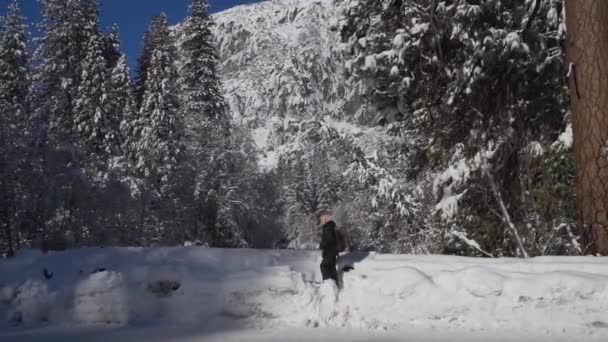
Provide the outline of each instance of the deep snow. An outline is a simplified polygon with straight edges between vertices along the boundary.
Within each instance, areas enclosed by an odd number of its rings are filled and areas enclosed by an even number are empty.
[[[603,341],[601,336],[581,336],[575,337],[565,334],[558,336],[547,335],[540,332],[524,333],[519,332],[479,331],[472,332],[462,331],[444,331],[436,329],[424,330],[411,329],[395,332],[375,332],[340,329],[302,329],[298,328],[265,330],[246,330],[234,329],[228,330],[216,329],[209,331],[204,329],[188,327],[162,328],[98,328],[42,329],[33,331],[15,332],[3,336],[7,341],[34,342],[78,342],[82,341],[93,342],[124,342],[143,341],[158,342],[162,341],[189,342],[302,342],[312,341],[333,342],[454,342],[462,341],[471,342],[511,342],[534,341],[568,342],[579,341]]]
[[[122,337],[169,336],[195,340],[204,334],[206,341],[214,335],[217,341],[247,335],[263,340],[307,340],[312,331],[335,340],[351,340],[356,336],[369,340],[402,338],[407,335],[417,341],[434,336],[438,339],[460,336],[465,340],[520,340],[532,336],[538,341],[542,335],[549,340],[602,340],[608,337],[608,265],[605,258],[585,257],[546,257],[529,260],[511,259],[479,259],[445,256],[386,255],[360,253],[343,256],[342,260],[354,265],[355,270],[344,274],[344,289],[338,293],[330,284],[319,285],[319,252],[209,249],[201,247],[178,248],[106,248],[82,249],[44,255],[36,251],[21,252],[16,259],[0,261],[0,313],[4,319],[0,325],[0,340],[34,340],[54,337],[62,341],[94,335],[89,329],[101,329],[110,336]],[[44,280],[43,268],[54,274],[50,280]]]

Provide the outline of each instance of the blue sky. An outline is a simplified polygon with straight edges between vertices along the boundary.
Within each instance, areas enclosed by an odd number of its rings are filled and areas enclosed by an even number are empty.
[[[190,0],[100,0],[101,9],[101,23],[103,30],[115,23],[119,26],[123,51],[127,54],[131,65],[133,67],[141,49],[141,39],[146,28],[151,18],[161,12],[165,12],[168,16],[171,23],[175,23],[186,17]],[[37,23],[40,19],[40,6],[38,0],[19,0],[20,5],[25,16],[27,17],[30,24]],[[262,0],[210,0],[212,12],[217,12],[237,5],[258,2]],[[12,0],[0,0],[0,15],[4,14],[7,6]],[[35,32],[34,26],[30,25],[30,31]]]

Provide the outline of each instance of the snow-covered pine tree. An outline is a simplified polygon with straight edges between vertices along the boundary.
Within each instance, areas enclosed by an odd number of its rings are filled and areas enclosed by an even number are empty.
[[[176,242],[178,232],[175,228],[179,227],[183,229],[184,221],[182,193],[179,186],[187,186],[183,179],[185,164],[184,121],[179,102],[178,76],[176,66],[176,49],[170,33],[166,16],[163,14],[154,19],[154,31],[150,33],[156,37],[154,47],[150,52],[151,56],[145,77],[146,81],[138,122],[139,141],[136,147],[136,166],[147,181],[147,188],[152,191],[153,199],[151,207],[157,221],[155,238],[168,242]]]
[[[84,150],[85,169],[89,170],[91,177],[99,177],[97,181],[103,179],[111,157],[119,155],[121,144],[120,131],[119,127],[123,111],[115,111],[114,107],[118,102],[111,96],[113,91],[106,66],[106,61],[103,54],[104,50],[102,35],[92,35],[86,47],[86,55],[82,62],[80,82],[77,92],[74,110],[74,120],[76,141]]]
[[[275,173],[263,173],[259,171],[258,161],[254,143],[248,130],[234,127],[231,130],[231,144],[232,148],[228,155],[231,164],[227,169],[230,176],[226,187],[228,192],[220,206],[228,209],[233,239],[225,244],[229,246],[247,246],[255,248],[274,248],[281,237],[280,214],[283,208],[280,202],[280,191]]]
[[[130,72],[126,56],[122,54],[114,67],[111,71],[109,79],[110,86],[111,112],[113,113],[112,118],[120,119],[120,128],[122,140],[122,151],[127,160],[134,160],[132,154],[135,150],[138,138],[135,132],[137,125],[137,121],[139,114],[135,107],[133,93],[133,89],[130,76]]]
[[[183,38],[180,42],[181,65],[180,70],[180,85],[183,92],[182,101],[186,115],[191,118],[192,124],[201,120],[213,122],[218,125],[226,126],[228,122],[225,103],[222,91],[222,87],[217,70],[218,59],[216,53],[215,38],[211,29],[214,24],[209,12],[208,0],[193,0],[190,6],[191,14],[186,20],[182,31]],[[221,131],[220,127],[216,127],[215,130]]]
[[[324,182],[320,183],[318,182],[320,174],[318,172],[321,165],[325,160],[314,155],[314,153],[299,153],[298,155],[283,161],[282,162],[282,174],[284,183],[286,212],[284,219],[284,234],[291,248],[299,248],[314,249],[318,240],[318,218],[320,213],[331,209],[331,203],[326,203],[322,204],[323,199],[321,191],[324,187]]]
[[[570,159],[568,151],[556,151],[553,145],[566,124],[567,101],[564,84],[565,69],[561,49],[564,33],[561,17],[562,1],[438,1],[348,0],[342,28],[342,38],[348,58],[347,67],[352,78],[358,80],[366,98],[381,112],[381,122],[390,124],[403,138],[403,144],[397,148],[413,163],[407,174],[426,188],[429,183],[423,179],[433,174],[433,195],[436,199],[435,213],[447,221],[441,225],[457,232],[464,231],[485,249],[504,255],[522,254],[512,235],[503,223],[504,218],[494,215],[498,197],[503,197],[526,244],[525,248],[538,255],[570,245],[571,235],[556,227],[568,226],[573,217],[568,192],[541,185],[553,178],[565,179],[564,187],[571,187],[570,171],[564,169],[558,174],[544,172],[542,165],[555,162],[555,155]],[[445,251],[462,250],[461,240],[449,238]],[[491,190],[489,178],[496,178],[498,191]]]
[[[82,63],[88,50],[87,46],[93,37],[99,34],[97,24],[97,0],[68,1],[60,0],[41,0],[43,18],[40,28],[44,32],[35,55],[38,67],[36,71],[35,86],[36,111],[38,115],[48,120],[51,138],[58,144],[68,148],[74,137],[74,108],[82,73]]]
[[[134,84],[134,94],[136,109],[138,110],[141,108],[143,99],[147,86],[148,69],[149,69],[153,52],[161,42],[162,37],[159,36],[163,29],[163,26],[166,26],[166,17],[160,15],[153,18],[144,35],[141,55],[140,56],[137,61],[136,74],[136,78]]]
[[[178,97],[179,93],[178,80],[176,65],[176,51],[170,34],[166,16],[162,15],[154,19],[156,25],[154,34],[158,39],[151,53],[150,63],[146,73],[147,84],[140,111],[140,126],[142,130],[141,150],[142,154],[138,160],[138,166],[143,168],[144,174],[159,176],[158,179],[163,179],[171,170],[175,169],[184,151],[183,144],[183,118]],[[149,159],[145,157],[154,157]]]
[[[123,155],[128,157],[137,138],[133,131],[139,113],[135,107],[133,90],[127,56],[121,52],[121,48],[118,30],[117,26],[113,26],[104,36],[104,55],[108,68],[109,95],[111,108],[109,117],[112,121],[112,127],[120,126],[122,142],[122,149]]]
[[[116,25],[112,25],[107,32],[104,32],[103,37],[103,55],[105,59],[109,70],[115,68],[120,59],[123,55],[121,51],[120,38],[119,29]]]
[[[197,224],[204,227],[205,234],[213,246],[235,246],[244,245],[235,211],[241,211],[244,207],[236,204],[235,191],[244,180],[234,178],[240,173],[233,169],[234,164],[246,163],[246,159],[239,155],[235,140],[229,137],[229,119],[217,68],[218,61],[214,37],[212,30],[214,23],[209,12],[208,0],[193,0],[190,7],[191,14],[186,20],[182,28],[179,44],[180,52],[180,73],[181,101],[186,121],[186,134],[192,168],[197,175],[195,189]]]
[[[315,248],[318,237],[318,218],[325,212],[332,212],[340,206],[347,206],[351,198],[348,189],[355,180],[344,176],[350,164],[360,156],[357,149],[344,140],[331,128],[320,122],[311,121],[303,124],[301,128],[304,132],[302,137],[298,143],[302,148],[284,155],[279,162],[278,177],[284,190],[283,202],[285,211],[283,218],[283,234],[289,245],[294,248]]]
[[[26,157],[25,142],[29,119],[28,114],[27,98],[30,79],[28,65],[29,61],[27,28],[16,0],[9,4],[6,16],[0,19],[0,228],[0,234],[4,234],[5,244],[0,244],[0,254],[6,253],[11,257],[20,240],[17,222],[23,205],[24,189],[22,182],[24,172],[30,172],[25,167]]]
[[[99,172],[107,168],[109,156],[117,151],[119,146],[118,125],[108,118],[110,100],[108,92],[108,72],[103,52],[104,44],[98,25],[98,0],[63,1],[57,0],[42,0],[42,21],[40,27],[42,34],[35,56],[35,70],[31,98],[34,109],[34,128],[39,129],[36,140],[48,142],[39,153],[44,177],[39,180],[37,190],[32,192],[32,197],[36,198],[33,224],[38,231],[32,239],[62,246],[101,243],[104,227],[96,213],[103,209],[102,201],[96,202],[100,197],[99,188],[93,185],[91,176],[97,176]]]
[[[229,125],[229,119],[220,81],[217,69],[218,60],[216,55],[215,38],[211,30],[214,24],[209,12],[208,0],[193,0],[190,7],[191,15],[187,18],[181,31],[183,38],[179,41],[180,63],[179,73],[181,93],[180,100],[186,120],[186,132],[189,143],[195,151],[195,157],[201,157],[196,155],[212,148],[225,148]]]

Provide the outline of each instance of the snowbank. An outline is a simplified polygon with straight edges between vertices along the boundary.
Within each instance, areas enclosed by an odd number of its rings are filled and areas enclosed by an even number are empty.
[[[319,284],[319,254],[314,252],[234,250],[187,247],[150,249],[130,248],[81,249],[46,255],[33,251],[21,252],[16,259],[0,261],[0,313],[4,319],[0,328],[23,329],[70,324],[80,326],[102,325],[135,326],[143,324],[212,326],[218,322],[238,322],[239,326],[250,328],[298,328],[317,327],[391,331],[414,329],[439,329],[461,331],[517,331],[542,332],[552,336],[584,336],[608,337],[608,265],[605,258],[583,257],[546,257],[529,260],[509,259],[479,259],[443,256],[353,254],[341,257],[342,262],[354,265],[354,270],[343,274],[344,287],[339,293],[332,283]]]

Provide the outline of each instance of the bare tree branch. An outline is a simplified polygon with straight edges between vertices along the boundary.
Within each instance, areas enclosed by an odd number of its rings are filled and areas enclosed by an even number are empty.
[[[488,252],[482,249],[476,241],[467,238],[463,233],[459,232],[451,232],[451,235],[457,238],[462,241],[469,246],[473,248],[486,256],[491,258],[495,258],[495,256]]]
[[[529,258],[528,254],[524,248],[523,243],[507,209],[500,192],[497,186],[493,177],[486,166],[485,159],[486,158],[482,158],[483,162],[483,171],[488,179],[491,189],[498,204],[501,210],[503,220],[506,224],[516,241],[520,255],[524,258]]]

